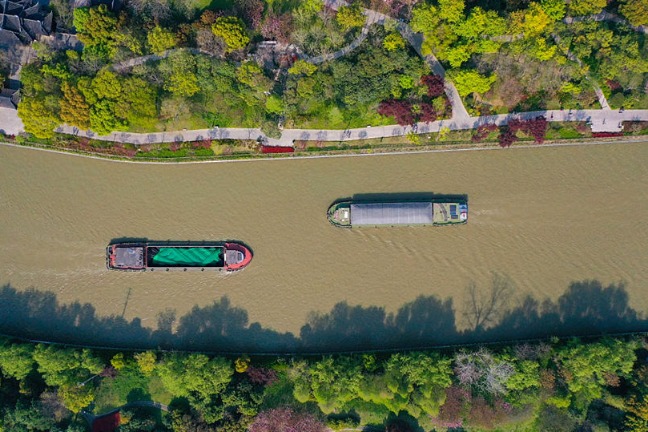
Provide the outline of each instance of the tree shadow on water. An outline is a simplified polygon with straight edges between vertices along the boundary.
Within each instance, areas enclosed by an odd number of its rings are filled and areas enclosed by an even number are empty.
[[[648,320],[629,306],[629,296],[624,284],[612,284],[606,287],[596,280],[575,282],[555,301],[524,297],[512,307],[500,299],[507,296],[513,297],[505,279],[494,279],[493,287],[481,294],[472,284],[466,288],[472,299],[457,308],[451,299],[441,299],[435,296],[421,296],[389,313],[383,307],[350,305],[345,302],[338,303],[328,313],[312,312],[297,336],[262,327],[259,323],[250,323],[246,309],[232,305],[226,296],[205,307],[194,307],[190,312],[176,320],[175,311],[169,308],[158,315],[158,329],[143,328],[139,319],[127,320],[120,316],[98,316],[94,307],[87,303],[60,304],[53,293],[30,289],[20,292],[8,284],[0,288],[0,333],[21,338],[79,345],[125,349],[168,349],[226,353],[306,353],[419,348],[469,343],[499,342],[555,336],[585,336],[629,332],[648,331]],[[456,316],[472,317],[470,329],[457,329]]]

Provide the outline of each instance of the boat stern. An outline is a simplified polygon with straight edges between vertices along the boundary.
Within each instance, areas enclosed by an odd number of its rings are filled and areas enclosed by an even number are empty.
[[[226,270],[229,271],[236,271],[241,270],[247,266],[252,260],[252,253],[250,249],[238,243],[225,243],[224,265]]]
[[[145,246],[132,244],[115,244],[107,246],[106,257],[106,262],[107,268],[111,270],[132,271],[144,271],[146,268],[146,253]]]

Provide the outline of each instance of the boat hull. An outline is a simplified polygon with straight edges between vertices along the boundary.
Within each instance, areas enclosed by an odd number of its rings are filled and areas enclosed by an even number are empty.
[[[106,265],[109,270],[132,272],[166,272],[177,271],[186,272],[191,271],[210,272],[234,272],[239,271],[246,267],[252,259],[252,252],[248,247],[239,242],[139,242],[137,243],[117,243],[109,245],[106,250]]]
[[[341,228],[374,227],[433,226],[459,225],[468,223],[468,208],[467,199],[459,199],[455,196],[446,196],[427,200],[415,201],[380,201],[374,202],[342,201],[332,204],[327,211],[327,218],[333,226]]]

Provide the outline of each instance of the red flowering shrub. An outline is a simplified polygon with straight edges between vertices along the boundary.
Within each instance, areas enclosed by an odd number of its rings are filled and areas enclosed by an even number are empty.
[[[292,147],[280,146],[267,146],[263,145],[265,146],[261,146],[261,152],[265,154],[272,153],[290,153],[294,152],[294,148]]]
[[[623,133],[621,132],[594,132],[593,134],[592,132],[592,137],[600,138],[613,137],[623,136]]]
[[[324,432],[328,429],[324,424],[311,414],[305,413],[298,413],[289,408],[278,408],[263,412],[258,415],[248,429],[249,432]]]

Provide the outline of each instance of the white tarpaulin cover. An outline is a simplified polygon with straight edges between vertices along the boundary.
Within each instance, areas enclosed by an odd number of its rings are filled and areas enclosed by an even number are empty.
[[[405,202],[403,203],[381,203],[351,204],[351,226],[372,225],[402,225],[433,224],[433,204],[430,202]]]

